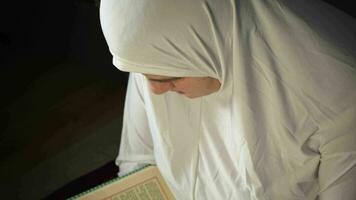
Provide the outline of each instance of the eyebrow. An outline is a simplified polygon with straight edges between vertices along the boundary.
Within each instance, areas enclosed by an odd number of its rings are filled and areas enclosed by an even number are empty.
[[[146,78],[150,81],[160,82],[165,83],[163,82],[168,82],[176,80],[183,78],[181,77],[177,77],[164,79],[160,79],[148,78],[148,77]]]

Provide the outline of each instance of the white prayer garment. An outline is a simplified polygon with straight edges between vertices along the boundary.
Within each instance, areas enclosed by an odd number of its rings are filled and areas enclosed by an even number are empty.
[[[123,173],[143,164],[152,163],[156,164],[178,200],[315,200],[356,200],[356,23],[353,18],[319,0],[101,0],[100,15],[102,28],[116,67],[123,71],[131,72],[127,93],[121,144],[117,162]],[[148,80],[141,74],[149,74],[174,77],[210,77],[218,79],[222,84],[219,91],[206,96],[190,99],[171,91],[157,96],[150,91]]]

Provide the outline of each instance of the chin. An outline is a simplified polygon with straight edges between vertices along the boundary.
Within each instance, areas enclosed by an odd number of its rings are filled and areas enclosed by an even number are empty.
[[[193,95],[187,94],[183,94],[184,96],[190,99],[198,98],[206,95]]]
[[[216,92],[210,92],[212,93],[200,94],[193,94],[185,93],[181,94],[188,98],[192,99],[206,96],[210,95]]]

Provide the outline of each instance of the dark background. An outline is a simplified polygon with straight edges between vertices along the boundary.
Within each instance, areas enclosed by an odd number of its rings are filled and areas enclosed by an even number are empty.
[[[31,172],[32,168],[38,167],[43,160],[47,160],[62,152],[64,148],[78,144],[81,139],[95,135],[100,128],[108,126],[114,118],[119,126],[108,130],[118,134],[108,134],[101,137],[110,137],[111,144],[107,158],[88,167],[80,173],[73,173],[72,178],[63,179],[57,186],[62,186],[67,182],[86,174],[114,158],[119,144],[120,128],[127,74],[119,71],[111,64],[111,56],[108,50],[100,28],[98,8],[98,2],[94,0],[72,0],[50,1],[40,0],[35,2],[29,1],[8,1],[1,3],[0,14],[0,143],[0,193],[6,194],[27,192],[19,187],[17,182]],[[353,1],[339,0],[328,0],[326,1],[351,15],[356,16],[356,8]],[[28,198],[20,195],[15,195],[8,199],[31,199],[48,194],[56,188],[48,186],[49,189],[32,193]],[[81,155],[77,160],[93,159],[85,155]],[[93,151],[105,143],[99,140],[97,146],[92,147]],[[74,165],[84,163],[84,161],[73,161]],[[57,180],[53,174],[52,180]],[[11,165],[4,165],[10,161]],[[27,180],[26,184],[31,182]]]
[[[111,56],[108,50],[100,28],[98,6],[95,1],[75,0],[67,0],[55,1],[40,0],[35,2],[29,1],[10,1],[2,2],[0,8],[0,199],[40,199],[71,181],[92,171],[112,161],[116,156],[119,144],[123,105],[127,74],[119,71],[111,63]],[[116,174],[115,170],[110,169],[110,174]]]

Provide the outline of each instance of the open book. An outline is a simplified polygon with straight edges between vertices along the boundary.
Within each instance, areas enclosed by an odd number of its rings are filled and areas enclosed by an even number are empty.
[[[105,200],[109,199],[112,200],[173,200],[175,199],[161,175],[157,167],[155,166],[149,165],[135,171],[125,176],[116,178],[75,196],[69,199],[92,200]]]

